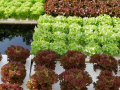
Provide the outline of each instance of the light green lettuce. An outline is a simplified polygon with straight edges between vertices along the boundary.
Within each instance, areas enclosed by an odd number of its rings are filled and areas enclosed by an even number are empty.
[[[117,45],[113,43],[108,43],[110,44],[106,44],[102,46],[102,49],[103,53],[111,56],[117,56],[120,52],[120,50]]]
[[[72,42],[74,43],[70,43],[68,46],[68,50],[74,50],[78,51],[83,52],[83,46],[79,44]]]
[[[81,17],[73,16],[69,16],[67,19],[68,24],[76,23],[80,25],[82,25],[82,18]]]
[[[50,50],[52,50],[56,52],[57,54],[62,55],[66,53],[67,51],[67,44],[66,46],[65,42],[61,41],[57,41],[57,42],[50,43]]]
[[[50,43],[46,41],[42,40],[37,40],[39,41],[33,41],[31,45],[31,53],[35,55],[40,51],[44,50],[48,50],[50,46]]]
[[[86,55],[87,54],[89,56],[96,54],[100,54],[101,52],[101,48],[97,43],[91,42],[89,44],[84,47],[84,51]]]

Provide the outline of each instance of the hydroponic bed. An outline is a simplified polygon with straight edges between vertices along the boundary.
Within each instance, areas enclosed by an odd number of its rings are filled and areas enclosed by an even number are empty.
[[[35,30],[33,36],[33,40],[31,44],[31,50],[26,49],[20,46],[13,46],[14,44],[11,46],[5,51],[5,55],[0,56],[0,72],[1,70],[0,79],[0,90],[7,90],[4,88],[15,90],[59,90],[103,90],[120,90],[120,0],[0,0],[0,24],[24,24],[37,25],[34,30]],[[34,55],[30,55],[31,52]],[[2,34],[4,34],[1,29]]]
[[[26,65],[25,63],[26,73],[27,73],[23,83],[22,86],[24,89],[25,90],[30,90],[28,89],[27,89],[26,85],[27,81],[30,79],[30,75],[31,76],[35,73],[34,68],[35,63],[32,64],[32,68],[30,68],[31,66],[31,58],[32,60],[34,56],[32,54],[27,60]],[[98,80],[97,78],[98,74],[99,76],[100,70],[97,70],[96,73],[93,69],[93,64],[87,63],[86,62],[86,67],[85,71],[87,71],[89,73],[93,80],[93,82],[96,82]],[[60,61],[56,61],[56,64],[55,71],[58,75],[62,73],[64,71],[65,71],[63,67],[61,66]],[[3,58],[0,62],[0,73],[1,71],[2,66],[8,63],[7,58],[7,56],[6,55],[2,55]],[[52,89],[53,90],[61,90],[60,87],[59,83],[61,82],[59,81],[55,84],[53,84]],[[87,87],[88,89],[89,90],[94,90],[93,85],[92,83],[91,85]],[[120,76],[120,65],[118,68],[118,71],[116,75],[119,76]],[[0,84],[2,84],[3,83],[1,79],[1,73],[0,75]],[[120,59],[120,56],[118,56],[114,58],[118,59],[116,60]],[[86,61],[89,61],[89,57],[88,58],[87,56]]]

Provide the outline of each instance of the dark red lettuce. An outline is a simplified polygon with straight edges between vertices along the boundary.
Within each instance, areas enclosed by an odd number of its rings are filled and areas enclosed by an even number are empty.
[[[58,76],[59,75],[55,74],[55,72],[49,69],[47,69],[47,68],[42,66],[41,68],[41,66],[37,66],[35,69],[35,71],[36,71],[34,75],[31,76],[31,78],[27,83],[27,88],[30,90],[52,90],[52,84],[56,83],[58,80]]]
[[[116,74],[118,70],[117,65],[117,61],[114,57],[110,56],[108,56],[105,54],[96,54],[90,57],[90,63],[93,63],[94,65],[94,70],[98,69],[105,70],[114,71]]]
[[[26,73],[25,66],[19,62],[11,62],[3,66],[1,70],[2,80],[4,83],[9,83],[14,84],[15,83],[21,85],[22,85],[24,79],[26,75]]]
[[[71,50],[73,51],[68,51],[65,55],[61,57],[61,65],[66,69],[78,68],[79,69],[84,70],[86,66],[85,63],[85,58],[88,57],[84,54],[78,51],[77,51]]]
[[[5,52],[7,54],[9,61],[15,61],[20,62],[24,64],[26,63],[26,59],[30,56],[30,51],[29,50],[24,48],[21,46],[13,46],[13,45],[9,47],[8,48]]]
[[[61,88],[61,90],[87,90],[86,86],[88,86],[92,83],[92,79],[88,73],[88,72],[78,69],[71,69],[67,70],[61,74],[59,76]]]
[[[95,84],[94,82],[94,86],[95,90],[119,90],[120,86],[120,77],[118,76],[113,76],[112,72],[107,70],[103,70],[105,71],[102,71],[98,77],[98,80]]]
[[[85,16],[90,17],[97,16],[101,14],[107,14],[113,16],[118,16],[119,18],[120,14],[119,12],[120,12],[119,8],[120,10],[120,5],[119,7],[120,3],[119,0],[47,0],[44,7],[46,14],[49,14],[54,16],[58,15],[71,16],[76,16],[87,17]]]
[[[34,58],[33,61],[35,61],[36,65],[44,66],[51,69],[55,69],[55,61],[58,57],[58,56],[54,51],[48,50],[43,50],[45,51],[41,51],[38,53],[37,54]]]

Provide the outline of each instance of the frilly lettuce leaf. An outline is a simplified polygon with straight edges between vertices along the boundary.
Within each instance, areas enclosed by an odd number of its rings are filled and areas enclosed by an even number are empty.
[[[79,44],[72,42],[74,43],[70,43],[68,46],[68,50],[74,50],[78,51],[83,52],[83,46]]]
[[[89,17],[91,18],[85,17],[83,19],[83,25],[97,25],[98,23],[96,18],[94,17]]]
[[[55,19],[55,21],[59,23],[59,22],[63,23],[67,23],[67,18],[64,16],[60,16],[59,14]]]
[[[55,41],[64,41],[65,42],[67,38],[67,35],[66,34],[59,31],[55,32],[52,34],[52,39]]]
[[[120,24],[120,18],[118,17],[112,17],[113,23],[113,25]]]
[[[82,18],[81,17],[73,16],[69,16],[67,19],[68,24],[76,23],[80,25],[82,25]]]
[[[55,18],[54,18],[50,15],[45,14],[41,16],[40,16],[38,20],[38,24],[43,23],[51,23],[55,22]]]
[[[115,56],[119,54],[120,52],[120,50],[117,45],[113,43],[108,43],[110,44],[106,44],[102,46],[102,49],[103,53],[111,56]]]
[[[64,33],[68,33],[69,32],[69,28],[67,23],[53,23],[52,26],[52,31],[54,32],[59,31]]]
[[[112,19],[109,15],[103,14],[105,15],[100,15],[97,17],[96,18],[99,26],[100,25],[112,25]]]
[[[37,40],[39,41],[33,41],[31,45],[31,53],[35,55],[40,51],[44,50],[48,50],[50,46],[50,43],[46,41],[42,40]]]
[[[89,44],[84,47],[84,52],[88,55],[90,56],[96,54],[100,54],[101,52],[101,48],[97,43],[91,42]]]
[[[67,51],[67,44],[66,46],[65,42],[61,41],[55,41],[57,42],[50,43],[50,50],[52,50],[56,52],[57,54],[62,55],[66,53]]]

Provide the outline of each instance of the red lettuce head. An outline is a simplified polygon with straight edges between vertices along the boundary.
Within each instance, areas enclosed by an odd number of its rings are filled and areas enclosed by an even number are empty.
[[[86,66],[85,63],[85,58],[88,57],[84,54],[78,51],[71,50],[73,51],[68,51],[65,55],[61,57],[61,65],[66,69],[76,68],[84,70]]]
[[[55,61],[58,57],[58,56],[54,51],[48,50],[43,50],[45,51],[41,51],[38,53],[37,54],[34,58],[33,61],[35,61],[36,65],[44,66],[51,69],[55,69]]]
[[[105,54],[96,54],[90,57],[90,63],[93,63],[94,65],[94,70],[98,69],[107,70],[114,71],[116,74],[118,69],[117,66],[117,61],[114,57],[110,56],[108,56]]]
[[[29,90],[52,90],[52,84],[56,83],[58,80],[58,76],[59,75],[55,74],[55,72],[50,69],[48,69],[45,67],[41,66],[37,66],[35,69],[35,71],[36,71],[34,75],[32,75],[30,80],[27,82],[27,86]]]
[[[71,69],[67,70],[61,74],[60,73],[59,78],[61,82],[60,81],[61,89],[64,90],[87,90],[86,87],[87,86],[88,86],[92,83],[92,79],[88,73],[88,72],[78,69]]]
[[[18,63],[18,61],[25,64],[26,63],[26,59],[30,56],[30,51],[29,50],[24,48],[21,46],[13,46],[13,45],[9,47],[8,48],[5,52],[8,56],[9,61],[17,61]]]
[[[118,76],[113,76],[112,72],[107,70],[103,70],[105,71],[102,71],[98,77],[98,81],[95,83],[94,84],[94,88],[97,90],[119,90],[120,86],[120,77]]]
[[[3,66],[1,70],[2,80],[3,82],[8,83],[14,84],[15,83],[21,85],[22,84],[24,79],[26,75],[26,73],[25,66],[19,62],[11,62]]]

